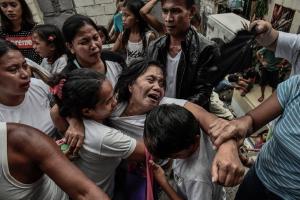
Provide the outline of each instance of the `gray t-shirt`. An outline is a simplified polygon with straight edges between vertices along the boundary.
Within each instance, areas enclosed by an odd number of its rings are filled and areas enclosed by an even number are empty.
[[[200,131],[200,144],[198,150],[192,155],[186,159],[175,159],[173,163],[174,177],[177,188],[177,192],[183,197],[188,200],[226,200],[225,192],[222,186],[216,184],[212,182],[211,171],[212,162],[215,155],[215,151],[213,150],[211,141],[206,134],[202,131]]]

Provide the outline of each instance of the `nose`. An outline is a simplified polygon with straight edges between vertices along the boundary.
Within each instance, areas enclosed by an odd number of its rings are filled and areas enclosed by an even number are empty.
[[[168,22],[172,21],[173,17],[172,18],[171,12],[169,12],[166,14],[165,21]]]
[[[95,41],[97,40],[92,41],[91,45],[91,49],[94,50],[100,47],[98,46],[101,45],[101,38],[98,39],[100,40]]]
[[[20,68],[20,77],[23,79],[28,79],[29,75],[29,71],[30,71],[29,67],[25,68],[21,67],[23,68]]]
[[[7,11],[9,12],[13,11],[13,7],[11,6],[7,6]]]

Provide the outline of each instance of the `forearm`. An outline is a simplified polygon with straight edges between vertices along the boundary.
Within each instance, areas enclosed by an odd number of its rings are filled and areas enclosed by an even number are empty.
[[[251,118],[252,126],[252,132],[254,132],[262,127],[274,119],[282,113],[282,109],[278,100],[276,91],[269,97],[269,98],[253,110],[249,111],[246,115],[247,118],[248,116],[248,122],[250,117]],[[248,136],[250,135],[249,133]]]
[[[66,131],[69,125],[67,121],[62,117],[60,116],[59,112],[59,108],[56,103],[51,109],[50,113],[51,117],[52,120],[55,126],[58,130],[58,131],[63,133],[64,132]]]
[[[150,0],[149,2],[144,5],[140,11],[141,16],[143,16],[143,17],[147,14],[149,14],[155,5],[158,1],[159,0]]]
[[[218,117],[210,113],[203,108],[196,104],[189,102],[187,102],[184,106],[186,109],[193,113],[193,114],[199,122],[203,130],[207,133],[208,133],[209,128],[210,124],[212,124]]]

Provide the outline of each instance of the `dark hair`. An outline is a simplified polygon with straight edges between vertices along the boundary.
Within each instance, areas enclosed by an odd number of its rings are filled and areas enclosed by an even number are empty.
[[[228,75],[228,81],[231,82],[238,82],[239,78],[239,76],[235,74],[232,74]]]
[[[129,11],[133,13],[133,14],[138,21],[139,32],[142,39],[143,47],[146,48],[147,44],[146,32],[150,29],[147,22],[146,22],[140,14],[140,9],[146,4],[141,0],[129,0],[124,3],[123,7],[126,7]],[[124,30],[122,38],[122,44],[124,48],[127,45],[131,31],[130,29],[124,29]]]
[[[107,30],[104,26],[100,25],[98,25],[97,28],[98,33],[100,30],[104,35],[106,39],[105,44],[108,44],[110,40],[110,38]]]
[[[99,88],[101,88],[102,84],[106,79],[105,75],[96,71],[92,69],[83,68],[81,69],[77,69],[70,72],[66,74],[60,74],[56,75],[50,80],[50,84],[52,87],[59,84],[62,79],[66,80],[62,88],[62,96],[60,97],[54,95],[56,103],[58,104],[61,116],[66,117],[70,116],[71,117],[81,118],[82,114],[81,112],[83,108],[89,108],[93,109],[96,105],[102,98],[98,95]]]
[[[0,57],[1,57],[6,54],[9,50],[15,50],[20,51],[18,47],[13,43],[6,40],[0,38]]]
[[[50,59],[54,61],[66,53],[66,48],[63,36],[61,32],[57,26],[50,24],[45,24],[43,25],[37,25],[33,30],[33,32],[37,34],[42,40],[46,42],[47,45],[53,45],[55,48],[54,54],[52,58]]]
[[[115,93],[118,94],[118,103],[123,102],[128,102],[131,96],[131,94],[129,90],[129,86],[133,84],[138,78],[139,77],[145,73],[151,65],[154,65],[161,69],[163,73],[163,74],[165,78],[165,70],[163,66],[159,63],[157,61],[140,59],[135,59],[127,68],[123,69],[122,73],[121,73],[115,86]]]
[[[96,29],[94,30],[97,30],[97,26],[94,21],[90,18],[86,16],[78,14],[76,14],[66,19],[66,20],[63,25],[62,30],[64,38],[67,43],[72,43],[72,42],[79,31],[82,27],[86,25],[90,25]],[[72,52],[67,51],[67,53],[69,60],[70,61],[74,59],[74,56],[70,53]]]
[[[195,6],[195,1],[193,0],[185,0],[186,4],[186,7],[189,8],[191,8],[194,4]],[[161,0],[162,5],[165,1],[166,0]],[[178,0],[173,0],[176,1]]]
[[[90,18],[86,16],[78,14],[76,14],[66,19],[66,20],[63,25],[62,30],[64,37],[66,42],[71,43],[74,39],[76,35],[81,28],[86,25],[90,25],[96,29],[94,30],[97,30],[97,26],[94,21]]]
[[[36,23],[34,21],[32,13],[30,9],[25,0],[18,0],[21,6],[22,12],[22,19],[21,30],[29,31],[34,27]],[[12,22],[8,19],[2,11],[2,9],[0,9],[1,23],[3,31],[12,31],[13,26]]]
[[[195,139],[196,135],[200,135],[200,127],[199,123],[196,119],[192,113],[183,107],[173,104],[169,105],[165,104],[156,107],[147,115],[144,128],[144,142],[149,152],[154,156],[160,158],[168,158],[173,154],[189,148],[191,145],[195,144]]]

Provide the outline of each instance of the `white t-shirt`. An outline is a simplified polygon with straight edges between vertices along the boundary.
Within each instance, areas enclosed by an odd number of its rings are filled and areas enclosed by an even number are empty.
[[[171,57],[171,56],[168,52],[167,58],[166,79],[166,89],[165,96],[168,97],[175,98],[176,96],[176,86],[177,72],[178,66],[182,52],[181,50],[175,57]]]
[[[85,137],[83,145],[79,152],[80,158],[74,161],[75,164],[92,180],[112,198],[113,197],[115,170],[123,158],[124,159],[130,156],[133,152],[136,146],[136,140],[125,135],[121,132],[117,130],[110,127],[104,125],[93,120],[84,119],[83,121],[85,128]]]
[[[146,39],[146,45],[144,48],[143,44],[143,40],[141,40],[138,42],[132,42],[128,40],[126,47],[127,54],[126,63],[128,66],[134,59],[144,58],[146,54],[145,50],[149,43],[150,36],[154,33],[151,31],[149,31],[145,33]]]
[[[299,76],[300,72],[300,35],[298,34],[294,34],[282,32],[279,31],[279,35],[278,37],[276,49],[275,54],[276,57],[284,58],[290,62],[292,66],[292,70],[290,76],[298,74]]]
[[[54,126],[52,120],[50,116],[50,108],[48,95],[49,93],[49,87],[45,83],[38,79],[32,78],[31,81],[30,86],[28,90],[25,95],[23,102],[19,105],[15,106],[7,106],[0,103],[0,122],[9,122],[20,123],[28,125],[38,129],[43,132],[47,134],[51,137],[54,133]]]
[[[121,116],[125,110],[127,106],[127,103],[121,103],[116,106],[116,108],[111,116],[109,120],[112,126],[117,129],[122,131],[123,132],[127,135],[138,140],[142,140],[143,139],[144,125],[146,117],[146,114],[142,115],[128,116]],[[171,98],[165,97],[160,101],[160,105],[165,104],[176,104],[180,106],[184,106],[187,101],[186,100]]]
[[[201,130],[200,133],[200,144],[198,150],[192,155],[186,159],[175,159],[173,163],[174,177],[177,188],[177,192],[183,197],[188,200],[226,200],[225,192],[222,186],[212,183],[211,170],[212,163],[215,153],[212,147],[210,140],[206,134]]]
[[[122,68],[120,64],[116,62],[110,61],[105,61],[106,67],[106,77],[111,83],[113,88],[114,88],[118,80],[118,78],[121,72],[122,72]],[[81,67],[77,61],[76,59],[72,61],[78,69],[81,69]]]
[[[50,74],[53,74],[60,73],[64,68],[67,64],[67,57],[65,54],[63,55],[59,58],[52,64],[49,64],[47,60],[47,58],[45,58],[42,60],[41,67],[45,68]]]
[[[107,69],[106,76],[107,78],[111,83],[113,87],[114,88],[118,80],[118,78],[121,72],[122,72],[122,68],[120,64],[116,62],[110,61],[105,61],[106,63]]]

